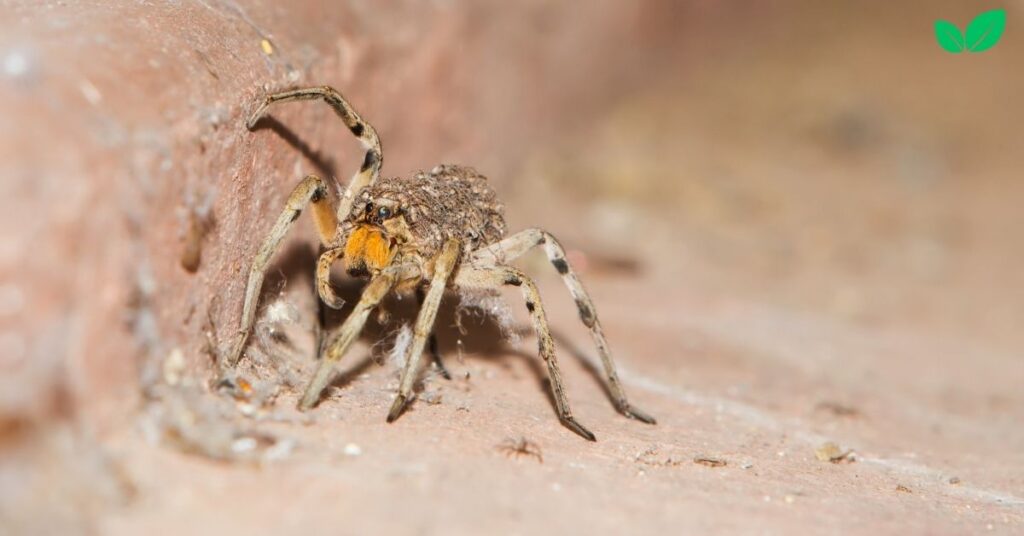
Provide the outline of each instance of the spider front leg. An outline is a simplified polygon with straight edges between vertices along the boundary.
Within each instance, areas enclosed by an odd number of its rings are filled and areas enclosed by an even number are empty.
[[[330,270],[332,266],[344,253],[344,247],[339,247],[325,251],[319,258],[315,275],[317,291],[320,298],[328,307],[335,309],[340,309],[344,306],[345,300],[336,294],[330,282]],[[338,242],[344,243],[344,239]]]
[[[263,283],[266,267],[285,236],[308,202],[312,207],[314,218],[320,239],[324,244],[328,244],[333,240],[337,227],[337,221],[326,183],[319,176],[309,175],[298,184],[289,197],[284,209],[261,246],[250,267],[239,330],[234,344],[230,352],[226,357],[222,355],[218,365],[222,372],[237,364],[245,348],[254,323],[258,297]]]
[[[331,106],[353,134],[360,140],[367,151],[360,169],[354,176],[340,197],[337,209],[337,219],[344,219],[351,210],[355,195],[365,187],[376,181],[382,164],[382,149],[376,130],[360,116],[340,92],[329,86],[323,86],[281,92],[268,95],[249,117],[247,123],[248,128],[253,129],[271,105],[284,102],[321,99]]]
[[[573,417],[564,388],[547,319],[541,301],[539,292],[534,282],[522,272],[514,268],[502,266],[493,266],[483,261],[469,266],[463,266],[455,280],[456,287],[465,288],[496,289],[506,285],[520,287],[538,338],[539,352],[547,366],[551,388],[559,418],[565,426],[587,440],[596,441],[596,437]]]
[[[473,253],[470,257],[471,261],[477,263],[503,264],[510,262],[535,247],[543,245],[548,259],[559,273],[576,303],[581,321],[589,328],[594,343],[598,350],[616,408],[626,416],[650,424],[656,424],[656,420],[652,417],[629,403],[615,366],[608,343],[605,337],[592,300],[566,259],[564,249],[551,234],[539,229],[528,229]]]
[[[433,326],[441,300],[449,279],[457,263],[462,243],[454,239],[446,242],[434,263],[433,275],[427,292],[414,326],[413,340],[406,351],[405,365],[402,375],[399,390],[387,417],[387,422],[392,422],[400,416],[411,396],[418,371],[418,366],[427,338],[432,336]]]
[[[319,365],[297,406],[301,410],[307,410],[315,404],[330,381],[336,364],[343,356],[351,344],[362,330],[370,313],[399,281],[419,277],[419,270],[413,265],[400,265],[386,268],[373,278],[364,290],[359,301],[336,333],[331,336],[327,342],[327,350],[322,357]]]

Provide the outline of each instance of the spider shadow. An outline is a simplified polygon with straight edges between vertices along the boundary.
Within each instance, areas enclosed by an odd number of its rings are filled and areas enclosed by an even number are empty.
[[[273,131],[293,148],[301,153],[316,169],[321,176],[332,180],[337,176],[336,171],[337,166],[334,159],[313,148],[299,137],[295,132],[272,116],[267,115],[260,118],[252,128],[253,132],[265,129]]]

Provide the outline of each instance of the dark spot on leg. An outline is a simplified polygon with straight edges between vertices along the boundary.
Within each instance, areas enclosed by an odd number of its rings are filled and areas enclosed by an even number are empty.
[[[362,123],[357,122],[350,127],[351,132],[357,137],[361,137],[364,132],[364,127]]]
[[[529,312],[533,313],[535,310],[535,304],[531,301],[526,301],[526,306]]]
[[[577,304],[581,320],[589,328],[594,326],[595,320],[595,316],[593,310],[585,303],[581,301],[578,301]]]
[[[510,275],[505,278],[504,284],[509,285],[515,286],[519,286],[522,284],[522,280],[518,276],[514,275]]]
[[[293,212],[291,217],[290,222],[293,222],[300,216],[301,212],[302,211],[297,210]]]
[[[325,197],[326,193],[325,189],[321,186],[318,185],[316,189],[313,192],[310,199],[312,203],[316,203],[320,201]]]
[[[564,275],[569,272],[569,268],[566,262],[563,258],[557,258],[553,260],[552,259],[552,263],[556,269],[560,274]]]
[[[371,150],[367,152],[363,163],[361,167],[361,171],[365,171],[370,169],[380,160],[376,152]]]

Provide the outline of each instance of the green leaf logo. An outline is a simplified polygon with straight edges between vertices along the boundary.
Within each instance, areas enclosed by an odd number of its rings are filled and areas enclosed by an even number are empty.
[[[937,20],[935,23],[935,33],[939,44],[942,48],[951,53],[957,54],[961,52],[965,49],[964,37],[959,30],[953,23],[943,20]]]
[[[966,33],[962,33],[953,23],[943,20],[937,20],[934,25],[935,35],[939,45],[948,52],[956,54],[966,51],[976,53],[990,49],[998,43],[1004,33],[1006,22],[1006,15],[1005,10],[999,9],[981,13],[970,22],[966,29]]]
[[[980,52],[988,49],[994,46],[1000,39],[1005,29],[1006,21],[1006,14],[1004,10],[1000,9],[982,13],[969,23],[966,30],[966,42],[968,49],[972,52]]]

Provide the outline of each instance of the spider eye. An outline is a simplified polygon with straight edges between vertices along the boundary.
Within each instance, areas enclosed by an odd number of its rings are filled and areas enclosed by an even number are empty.
[[[377,211],[377,215],[379,220],[385,220],[391,217],[392,213],[391,209],[385,206],[380,206]]]

